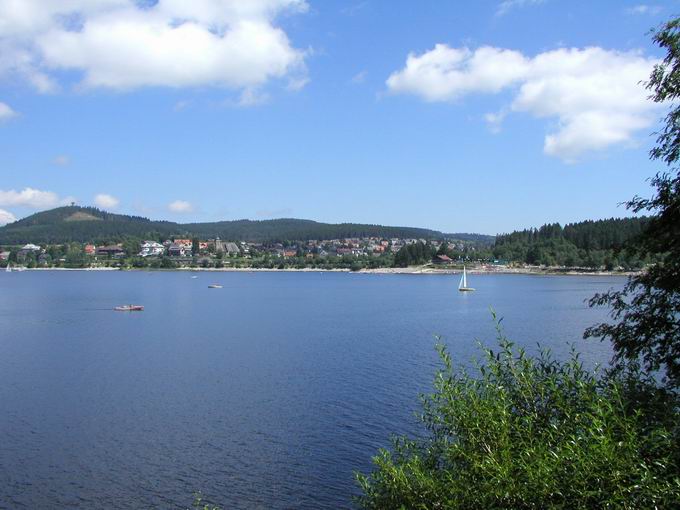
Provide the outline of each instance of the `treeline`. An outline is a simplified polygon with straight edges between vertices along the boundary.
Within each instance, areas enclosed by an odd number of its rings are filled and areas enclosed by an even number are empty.
[[[450,244],[446,241],[443,241],[437,245],[428,241],[424,243],[420,241],[403,246],[394,256],[393,267],[407,267],[413,265],[420,265],[429,263],[436,259],[436,255],[444,255],[448,257],[453,261],[461,262],[468,261],[491,261],[492,255],[486,240],[482,240],[474,242],[470,241],[461,244],[461,242]]]
[[[221,238],[239,241],[264,242],[283,242],[287,240],[301,241],[372,237],[387,238],[416,238],[433,239],[441,237],[441,233],[427,229],[407,227],[394,227],[377,225],[348,223],[334,224],[321,223],[309,220],[292,219],[256,220],[240,220],[211,223],[205,223],[183,224],[182,227],[204,238],[217,236]]]
[[[610,270],[619,267],[626,269],[637,269],[646,262],[646,258],[630,248],[634,246],[636,238],[643,232],[649,220],[645,217],[633,218],[611,219],[573,223],[562,226],[558,223],[544,225],[537,229],[527,229],[497,236],[493,250],[494,259],[537,265],[598,268],[603,267]]]

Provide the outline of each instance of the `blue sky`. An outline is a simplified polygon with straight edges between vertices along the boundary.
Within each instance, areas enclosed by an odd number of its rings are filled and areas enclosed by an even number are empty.
[[[662,54],[651,44],[648,30],[679,11],[680,2],[570,1],[377,1],[253,0],[245,10],[228,0],[146,2],[140,6],[129,0],[57,1],[48,13],[39,0],[26,0],[21,13],[10,0],[0,0],[0,217],[6,221],[72,200],[120,212],[183,222],[249,218],[297,217],[332,222],[358,222],[429,227],[449,232],[497,233],[556,221],[565,222],[626,215],[619,203],[637,194],[649,194],[646,179],[662,168],[646,156],[654,140],[650,135],[663,112],[648,102],[638,83]]]

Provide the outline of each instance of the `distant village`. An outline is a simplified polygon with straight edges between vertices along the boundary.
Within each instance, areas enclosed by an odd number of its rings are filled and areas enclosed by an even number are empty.
[[[0,249],[0,263],[10,263],[30,267],[115,265],[115,261],[132,260],[131,265],[167,267],[197,266],[210,267],[238,266],[239,261],[245,265],[256,260],[274,265],[306,264],[315,261],[331,264],[343,261],[350,264],[353,259],[374,259],[373,267],[391,264],[396,254],[405,247],[420,244],[427,247],[428,258],[435,264],[449,264],[455,260],[449,255],[455,252],[460,256],[476,251],[473,243],[458,241],[447,241],[445,253],[438,253],[444,242],[424,239],[410,239],[366,237],[360,238],[261,243],[215,239],[179,238],[168,239],[161,242],[155,240],[129,241],[114,244],[74,243],[41,246],[30,243],[24,245]]]

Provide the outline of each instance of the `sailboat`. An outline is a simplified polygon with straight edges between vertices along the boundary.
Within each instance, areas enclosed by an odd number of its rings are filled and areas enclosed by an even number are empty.
[[[8,262],[8,263],[5,270],[7,272],[12,272],[11,265],[12,264]]]
[[[466,269],[464,265],[463,272],[461,279],[459,283],[458,290],[461,292],[468,292],[475,291],[475,289],[467,286],[467,285]]]

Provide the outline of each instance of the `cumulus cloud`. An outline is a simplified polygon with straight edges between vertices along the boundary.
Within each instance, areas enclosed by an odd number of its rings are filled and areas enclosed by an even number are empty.
[[[0,207],[6,206],[11,207],[23,207],[39,209],[54,207],[62,202],[56,193],[48,191],[39,190],[28,187],[20,191],[12,190],[4,191],[0,189]]]
[[[0,122],[11,119],[12,118],[16,116],[17,114],[10,106],[3,102],[0,102]]]
[[[97,194],[94,198],[94,203],[99,207],[105,209],[115,209],[120,203],[119,199],[111,195],[107,194]]]
[[[176,213],[188,213],[193,212],[193,207],[191,203],[187,201],[181,200],[176,200],[168,204],[168,208],[171,212]]]
[[[490,47],[482,47],[474,51],[467,48],[452,48],[444,44],[437,44],[433,49],[421,55],[412,53],[408,55],[405,68],[392,74],[386,82],[390,91],[398,93],[409,93],[418,95],[429,101],[449,101],[473,92],[497,93],[506,87],[517,82],[528,74],[529,62],[520,52]]]
[[[421,55],[410,54],[403,69],[392,74],[387,81],[387,87],[393,93],[404,93],[416,95],[427,101],[455,101],[469,94],[495,94],[508,90],[514,94],[514,99],[498,113],[487,114],[486,118],[493,130],[497,132],[507,112],[525,112],[535,117],[556,121],[556,127],[544,137],[544,153],[572,162],[589,151],[602,150],[612,145],[631,142],[635,133],[652,125],[655,119],[658,105],[648,100],[646,91],[640,82],[647,79],[656,60],[647,58],[636,52],[619,52],[595,47],[551,50],[529,58],[518,51],[489,47],[481,47],[475,50],[464,48],[452,48],[439,43],[431,50]]]
[[[127,90],[147,86],[188,87],[208,85],[238,89],[261,86],[273,79],[293,76],[298,79],[305,74],[305,51],[294,48],[285,32],[275,24],[278,16],[286,12],[303,12],[308,8],[304,0],[159,0],[155,3],[132,0],[65,0],[46,2],[42,0],[0,0],[0,71],[19,73],[41,92],[49,92],[58,88],[56,71],[77,71],[82,77],[81,86],[85,88],[101,87],[119,90]]]
[[[7,224],[12,223],[16,221],[16,217],[11,213],[8,211],[1,209],[0,210],[0,226],[3,226]]]

